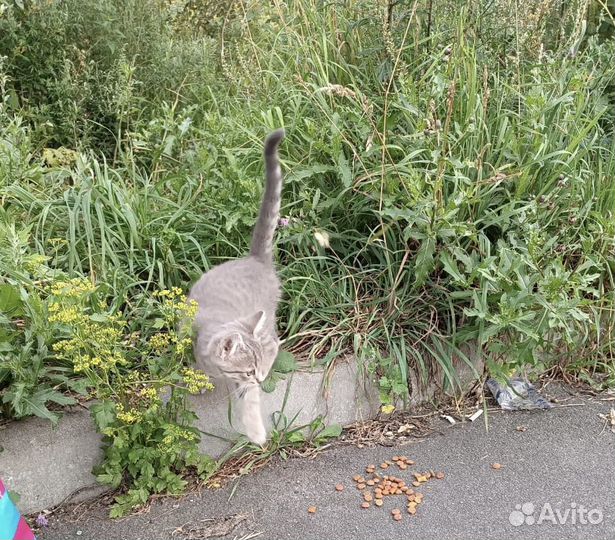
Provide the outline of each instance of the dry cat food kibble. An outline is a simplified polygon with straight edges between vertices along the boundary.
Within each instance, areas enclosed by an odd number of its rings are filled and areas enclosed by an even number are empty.
[[[499,463],[493,463],[492,466],[493,469],[498,470],[502,468],[502,465]]]
[[[315,506],[311,506],[307,508],[308,513],[312,514],[316,513],[317,510]]]
[[[380,508],[384,506],[384,498],[388,496],[402,495],[405,501],[407,513],[413,515],[417,513],[418,506],[423,502],[423,494],[416,492],[409,486],[419,487],[433,479],[443,480],[445,476],[444,472],[431,470],[424,472],[418,472],[412,471],[413,478],[400,478],[390,474],[379,475],[376,465],[370,464],[365,467],[365,476],[358,474],[351,477],[360,493],[362,500],[359,506],[363,509],[368,509],[373,505]],[[385,460],[381,462],[380,469],[389,469],[392,465],[396,465],[402,471],[406,470],[416,462],[403,455],[401,456],[393,456],[392,460]],[[396,508],[390,512],[395,521],[402,521],[402,513],[400,509]],[[336,491],[340,492],[344,490],[344,485],[340,483],[335,486]],[[500,464],[493,464],[493,468],[500,468]],[[314,506],[313,511],[309,509],[310,514],[317,511]]]

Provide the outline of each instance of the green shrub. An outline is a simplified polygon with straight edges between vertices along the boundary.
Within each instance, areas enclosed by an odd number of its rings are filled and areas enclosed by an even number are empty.
[[[104,436],[104,459],[97,471],[98,480],[115,488],[123,487],[125,492],[117,497],[111,516],[118,516],[145,502],[152,493],[180,493],[186,485],[184,477],[188,470],[195,469],[198,474],[210,474],[214,469],[214,462],[197,450],[201,434],[191,426],[196,416],[185,408],[186,394],[213,388],[206,375],[187,367],[191,362],[191,320],[197,306],[188,303],[179,289],[163,290],[130,301],[135,305],[129,321],[117,308],[107,305],[108,287],[97,287],[87,278],[67,278],[63,272],[51,270],[46,257],[31,253],[28,247],[28,228],[18,231],[5,215],[5,221],[0,223],[0,257],[3,262],[0,280],[0,391],[3,415],[16,418],[34,415],[58,422],[57,407],[76,404],[76,398],[97,400],[90,407],[97,428]]]
[[[143,116],[149,119],[150,102],[164,99],[183,101],[183,92],[189,95],[208,80],[204,80],[212,58],[207,38],[185,42],[174,37],[166,2],[162,0],[68,0],[58,1],[26,0],[22,2],[2,0],[0,22],[0,57],[6,57],[5,64],[12,109],[20,110],[34,128],[36,142],[42,146],[78,148],[89,147],[112,156],[117,145],[122,143],[125,132]]]
[[[108,310],[89,281],[79,279],[53,283],[49,305],[50,321],[59,325],[65,336],[52,346],[58,357],[72,361],[74,372],[84,374],[98,401],[90,407],[98,429],[104,436],[104,461],[95,471],[99,481],[113,487],[128,486],[127,492],[117,497],[111,516],[116,517],[147,501],[152,493],[180,494],[188,483],[183,478],[188,468],[195,468],[199,475],[213,472],[215,462],[198,451],[200,432],[190,426],[196,416],[186,409],[185,399],[187,394],[213,388],[206,375],[185,366],[192,350],[191,321],[196,313],[196,303],[189,303],[179,289],[163,290],[153,294],[134,314],[131,328],[121,312],[114,313]]]
[[[57,422],[59,416],[48,408],[48,404],[67,405],[76,403],[75,398],[62,392],[68,389],[82,395],[86,393],[83,381],[74,379],[70,363],[50,362],[52,355],[53,329],[47,318],[47,308],[42,283],[55,278],[54,272],[45,264],[46,257],[31,252],[28,248],[29,227],[18,231],[14,223],[6,221],[6,215],[0,223],[0,259],[2,263],[2,271],[0,279],[0,384],[1,408],[3,416],[19,418],[34,415]]]

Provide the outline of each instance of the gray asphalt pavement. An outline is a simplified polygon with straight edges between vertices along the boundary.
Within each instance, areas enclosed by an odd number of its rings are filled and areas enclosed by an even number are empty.
[[[225,538],[296,539],[394,539],[398,538],[441,539],[615,539],[615,434],[608,429],[597,414],[607,414],[615,404],[608,396],[594,399],[575,397],[549,411],[490,413],[488,431],[483,420],[454,425],[437,420],[435,432],[421,441],[402,446],[361,448],[346,445],[325,451],[313,459],[278,460],[260,471],[218,490],[205,490],[200,494],[191,494],[180,500],[164,499],[154,503],[149,512],[117,521],[109,520],[103,508],[91,509],[75,521],[76,512],[51,516],[49,527],[39,533],[41,540],[84,540],[209,538],[227,529]],[[431,480],[416,490],[425,494],[415,516],[406,514],[404,496],[386,497],[383,507],[360,508],[361,496],[350,479],[370,463],[379,464],[397,454],[409,456],[417,463],[404,472],[393,466],[395,476],[411,481],[411,471],[445,471],[444,480]],[[402,520],[396,523],[390,515],[393,508],[402,509]],[[342,492],[335,491],[334,486],[340,482],[346,487]],[[317,513],[309,514],[306,510],[314,504]],[[491,467],[496,461],[503,466],[498,471]],[[522,424],[526,431],[516,430]]]

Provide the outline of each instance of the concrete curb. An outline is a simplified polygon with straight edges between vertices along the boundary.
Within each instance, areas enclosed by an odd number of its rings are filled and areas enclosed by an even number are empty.
[[[48,421],[36,418],[10,423],[0,430],[0,443],[4,450],[0,454],[0,474],[9,489],[20,494],[19,508],[24,513],[33,513],[59,504],[76,491],[81,500],[101,493],[106,487],[98,485],[91,471],[102,457],[101,441],[87,410],[65,413],[57,428],[53,428]],[[263,394],[262,406],[270,431],[275,417],[279,429],[286,422],[296,426],[307,425],[321,415],[325,425],[338,424],[343,426],[373,418],[379,413],[378,385],[360,373],[356,361],[346,362],[339,362],[329,370],[315,369],[296,371],[277,384],[274,393]],[[192,397],[190,401],[191,409],[199,416],[195,426],[203,432],[201,451],[218,458],[229,449],[238,436],[229,402],[228,391],[222,382],[214,391]],[[430,384],[426,390],[411,397],[410,406],[433,399],[438,390],[437,385]],[[475,381],[475,376],[467,376],[461,383],[466,387]],[[411,382],[413,392],[420,386],[414,378]],[[232,424],[228,423],[230,409]]]
[[[379,410],[378,392],[374,384],[365,383],[364,378],[358,372],[355,362],[339,363],[328,372],[321,369],[296,371],[277,384],[274,393],[262,393],[262,408],[269,432],[274,426],[274,420],[278,419],[278,428],[286,422],[299,426],[308,424],[321,415],[326,425],[333,424],[349,425],[355,422],[373,418]],[[232,441],[236,440],[241,430],[240,424],[234,417],[228,390],[223,383],[217,385],[215,391],[191,397],[191,407],[199,416],[195,426],[202,431],[201,450],[215,457],[219,457],[232,446]],[[228,423],[229,409],[232,423]]]
[[[13,490],[20,495],[18,506],[22,513],[29,513],[42,510],[60,503],[73,492],[80,489],[93,487],[94,491],[88,495],[93,496],[106,488],[96,484],[95,478],[91,472],[102,456],[100,435],[96,432],[88,411],[81,410],[65,414],[55,429],[48,420],[33,418],[9,423],[0,433],[0,443],[4,449],[0,454],[0,474],[9,490]]]

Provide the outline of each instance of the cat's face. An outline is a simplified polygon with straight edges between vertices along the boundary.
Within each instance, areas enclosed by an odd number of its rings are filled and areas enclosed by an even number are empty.
[[[221,338],[217,345],[217,352],[216,357],[220,360],[218,364],[219,369],[225,374],[227,378],[232,380],[238,385],[243,386],[253,384],[259,384],[263,379],[261,371],[259,367],[262,362],[262,349],[259,342],[246,333],[241,332],[233,332]]]
[[[254,316],[227,326],[212,339],[210,347],[210,357],[212,361],[221,372],[240,387],[259,385],[266,377],[275,359],[277,352],[277,339],[265,330],[265,313],[260,311]]]

